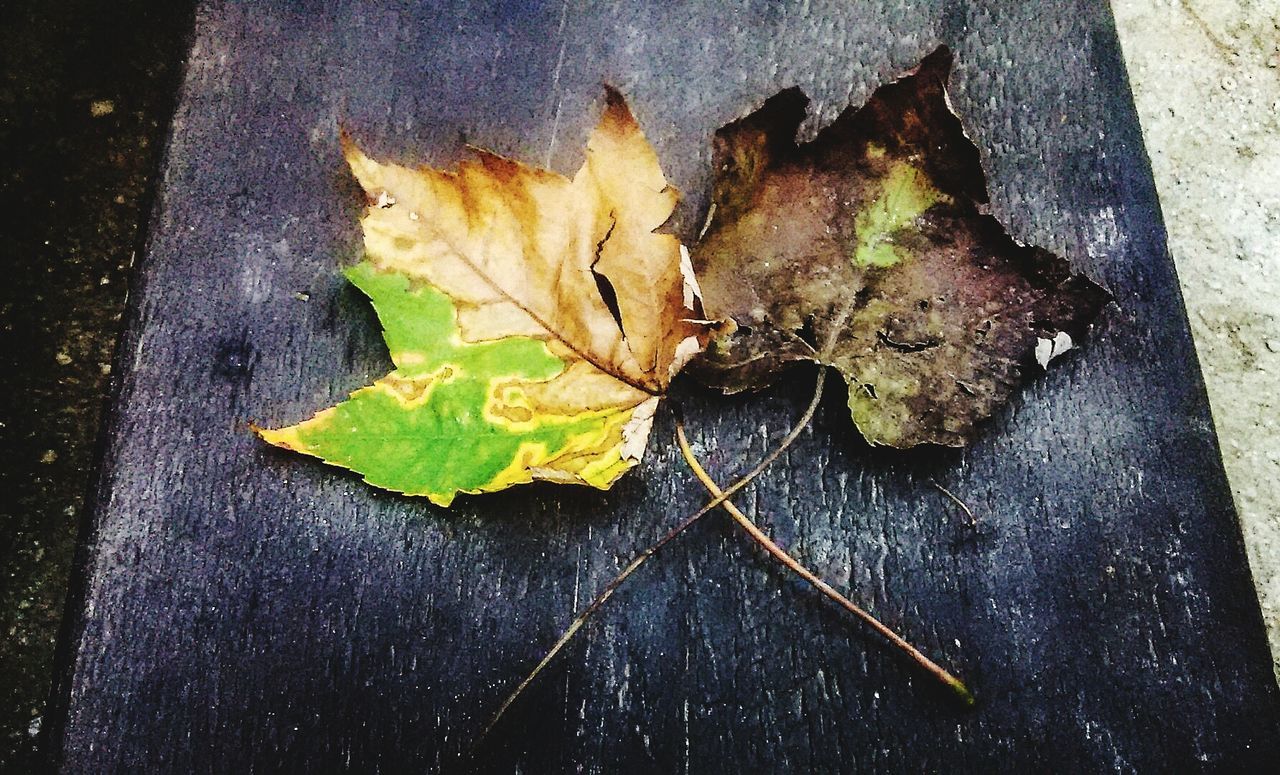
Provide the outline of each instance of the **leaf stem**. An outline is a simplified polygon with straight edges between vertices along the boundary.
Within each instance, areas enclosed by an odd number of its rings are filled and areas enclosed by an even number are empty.
[[[779,546],[730,501],[722,499],[722,506],[750,536],[776,559],[829,598],[860,619],[910,657],[927,672],[949,687],[965,705],[972,706],[976,700],[963,682],[933,661],[895,632],[866,611],[852,602],[810,571]],[[690,448],[682,422],[677,422],[677,438],[682,454],[690,467],[709,492],[719,498],[725,494],[702,467]]]
[[[535,666],[504,700],[474,742],[473,747],[479,744],[496,725],[510,707],[574,636],[587,621],[641,565],[705,515],[720,506],[759,475],[791,446],[810,423],[821,400],[828,369],[821,365],[810,403],[788,433],[769,454],[759,463],[725,490],[713,493],[714,497],[696,512],[679,523],[658,540],[635,557],[573,620]],[[682,422],[677,421],[677,427],[682,429]]]
[[[977,520],[971,509],[961,499],[948,489],[935,480],[931,479],[929,481],[932,485],[935,488],[959,507],[963,512],[965,516],[965,527],[972,529],[977,528]]]

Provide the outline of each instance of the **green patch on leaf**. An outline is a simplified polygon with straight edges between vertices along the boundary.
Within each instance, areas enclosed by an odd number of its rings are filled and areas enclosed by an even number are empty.
[[[422,495],[447,506],[458,492],[492,491],[533,479],[529,469],[565,461],[599,444],[631,416],[631,409],[608,408],[567,414],[549,414],[530,402],[527,389],[561,375],[566,365],[539,339],[515,336],[489,342],[467,343],[460,338],[455,305],[446,295],[425,283],[413,287],[405,276],[378,270],[368,261],[349,269],[346,276],[370,298],[379,317],[396,369],[370,386],[354,392],[348,400],[290,428],[260,432],[265,440],[361,473],[370,484],[412,495]],[[631,465],[615,453],[574,468],[582,482],[605,487]]]
[[[894,161],[880,182],[880,191],[855,218],[856,247],[852,261],[858,267],[890,267],[909,255],[893,241],[896,233],[909,227],[931,207],[945,200],[945,196],[930,184],[925,174],[913,164],[902,161]]]

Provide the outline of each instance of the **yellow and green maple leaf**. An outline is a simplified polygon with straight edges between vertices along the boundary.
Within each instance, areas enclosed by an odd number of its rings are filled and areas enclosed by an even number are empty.
[[[679,199],[662,174],[654,152],[619,94],[610,90],[604,115],[588,142],[585,163],[572,179],[481,151],[453,172],[378,163],[347,142],[346,159],[371,200],[362,220],[366,252],[363,262],[347,270],[347,278],[371,298],[396,370],[298,425],[259,432],[266,441],[356,471],[372,484],[448,505],[458,492],[489,492],[538,479],[607,487],[641,459],[656,405],[680,367],[703,347],[709,332],[686,254],[674,235],[656,233]]]

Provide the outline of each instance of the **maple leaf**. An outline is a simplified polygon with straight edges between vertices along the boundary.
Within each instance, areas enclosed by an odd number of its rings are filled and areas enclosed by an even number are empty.
[[[855,424],[869,443],[902,447],[925,443],[958,446],[1011,394],[1038,343],[1042,365],[1080,336],[1110,295],[1046,250],[1018,245],[984,209],[988,195],[978,153],[950,109],[945,91],[952,58],[944,47],[927,57],[914,72],[878,89],[863,108],[847,110],[808,144],[798,145],[794,136],[806,113],[807,100],[797,88],[780,93],[750,115],[721,129],[716,136],[713,203],[707,230],[692,254],[710,317],[732,317],[739,329],[716,338],[692,367],[701,380],[728,393],[767,386],[790,361],[817,361],[837,368],[848,383],[848,403]]]
[[[540,479],[606,488],[641,459],[657,403],[680,368],[701,349],[713,325],[705,322],[687,254],[674,236],[654,232],[667,221],[679,197],[663,176],[658,160],[620,94],[609,89],[602,118],[588,141],[583,165],[572,179],[479,150],[453,172],[378,163],[345,141],[345,157],[371,202],[362,219],[366,255],[346,276],[369,297],[379,317],[395,370],[341,403],[289,428],[258,431],[264,440],[358,472],[371,484],[448,505],[458,492],[480,493]]]

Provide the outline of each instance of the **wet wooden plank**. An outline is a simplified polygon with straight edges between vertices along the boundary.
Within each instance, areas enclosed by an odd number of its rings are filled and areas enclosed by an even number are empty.
[[[407,770],[450,766],[503,696],[583,603],[625,563],[703,499],[671,443],[671,414],[660,416],[645,465],[607,495],[542,486],[458,502],[450,511],[377,492],[336,470],[263,447],[247,426],[298,420],[384,372],[388,365],[370,309],[335,271],[358,252],[357,192],[343,170],[336,135],[342,123],[385,159],[449,164],[471,143],[571,172],[609,82],[628,95],[670,178],[687,194],[674,227],[688,238],[706,205],[711,132],[785,86],[801,85],[819,108],[814,128],[945,41],[956,52],[955,102],[989,165],[994,210],[1017,236],[1067,256],[1113,290],[1117,300],[1083,350],[1031,384],[967,452],[875,453],[855,439],[837,390],[794,451],[740,501],[801,558],[971,682],[982,703],[970,712],[951,705],[911,666],[771,564],[722,518],[708,519],[638,575],[494,732],[471,765],[499,771],[1005,770],[1019,768],[1118,770],[1273,763],[1280,752],[1280,702],[1109,12],[1101,0],[1048,4],[955,2],[606,4],[223,2],[202,6],[126,339],[73,647],[60,755],[69,771]],[[813,374],[801,372],[765,395],[727,400],[684,386],[674,394],[708,463],[722,480],[754,463],[804,405]],[[932,481],[962,496],[980,521],[971,532]]]

